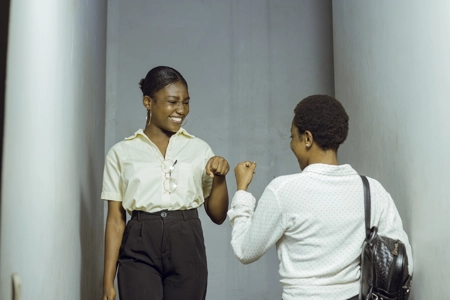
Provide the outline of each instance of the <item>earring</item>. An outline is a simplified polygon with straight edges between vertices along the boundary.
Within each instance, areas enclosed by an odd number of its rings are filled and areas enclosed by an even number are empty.
[[[148,109],[147,108],[146,121],[146,126],[150,126],[149,125],[151,122],[151,118],[152,114],[150,110]]]
[[[181,126],[183,127],[187,124],[188,116],[186,116],[183,121],[184,123],[183,122]]]

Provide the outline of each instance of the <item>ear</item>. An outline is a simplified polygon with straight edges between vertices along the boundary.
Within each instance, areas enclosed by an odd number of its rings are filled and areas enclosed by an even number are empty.
[[[149,96],[145,95],[147,96],[144,96],[143,100],[143,104],[144,106],[147,110],[151,110],[153,100],[152,102],[152,100]]]
[[[303,135],[304,136],[304,140],[303,138],[306,147],[309,148],[312,146],[314,139],[312,133],[310,131],[306,130]]]

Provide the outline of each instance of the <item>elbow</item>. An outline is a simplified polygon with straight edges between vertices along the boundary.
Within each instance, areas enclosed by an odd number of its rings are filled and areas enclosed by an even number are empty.
[[[256,261],[257,259],[258,258],[251,257],[247,257],[244,255],[240,256],[236,255],[236,257],[239,261],[241,263],[245,265],[251,264],[252,263]]]
[[[211,220],[216,224],[219,225],[223,224],[223,223],[226,219],[226,215],[224,216],[218,217],[214,217],[210,216]]]
[[[232,240],[232,246],[235,256],[239,261],[241,263],[245,265],[247,265],[256,261],[261,257],[254,254],[250,256],[248,252],[246,253],[245,249],[236,245],[235,245]]]
[[[218,225],[220,225],[226,220],[227,216],[226,210],[221,212],[216,211],[212,210],[206,205],[205,204],[205,209],[207,214],[211,220],[213,222]]]

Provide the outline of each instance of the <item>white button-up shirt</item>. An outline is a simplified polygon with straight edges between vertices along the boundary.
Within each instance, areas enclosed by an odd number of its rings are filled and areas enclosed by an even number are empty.
[[[208,160],[215,155],[208,144],[202,140],[191,135],[182,128],[170,138],[165,157],[164,158],[157,146],[145,135],[141,128],[135,134],[116,144],[109,151],[106,157],[101,198],[105,200],[121,201],[124,208],[130,213],[134,210],[140,210],[148,212],[153,212],[163,210],[182,210],[196,208],[202,205],[205,198],[209,196],[212,185],[212,178],[206,174],[205,167]],[[168,176],[167,169],[163,169],[161,164],[165,161],[176,162],[170,177],[177,181],[177,189],[170,194],[163,186],[165,180]]]
[[[348,299],[359,294],[360,256],[365,235],[364,200],[362,179],[350,165],[311,164],[302,173],[278,177],[267,186],[255,210],[256,199],[249,192],[237,191],[233,198],[228,215],[233,226],[231,243],[236,257],[243,263],[250,263],[260,258],[275,243],[279,260],[279,270],[283,287],[283,300],[312,299],[331,300]],[[409,270],[412,275],[413,265],[410,243],[402,226],[402,222],[393,200],[377,180],[369,178],[372,205],[371,214],[371,226],[377,226],[379,235],[401,240],[406,246],[409,262]]]

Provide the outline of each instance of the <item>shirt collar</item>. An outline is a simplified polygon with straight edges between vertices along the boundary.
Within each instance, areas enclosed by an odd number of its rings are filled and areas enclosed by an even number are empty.
[[[309,165],[301,172],[308,172],[321,174],[335,176],[340,176],[355,175],[359,174],[348,164],[340,165],[333,165],[318,163],[317,163]]]
[[[191,134],[188,133],[185,129],[181,127],[174,135],[177,136],[182,135],[189,138],[195,138],[195,136]],[[140,135],[147,137],[142,129],[138,129],[133,135],[125,138],[125,140],[131,140],[135,138]]]

